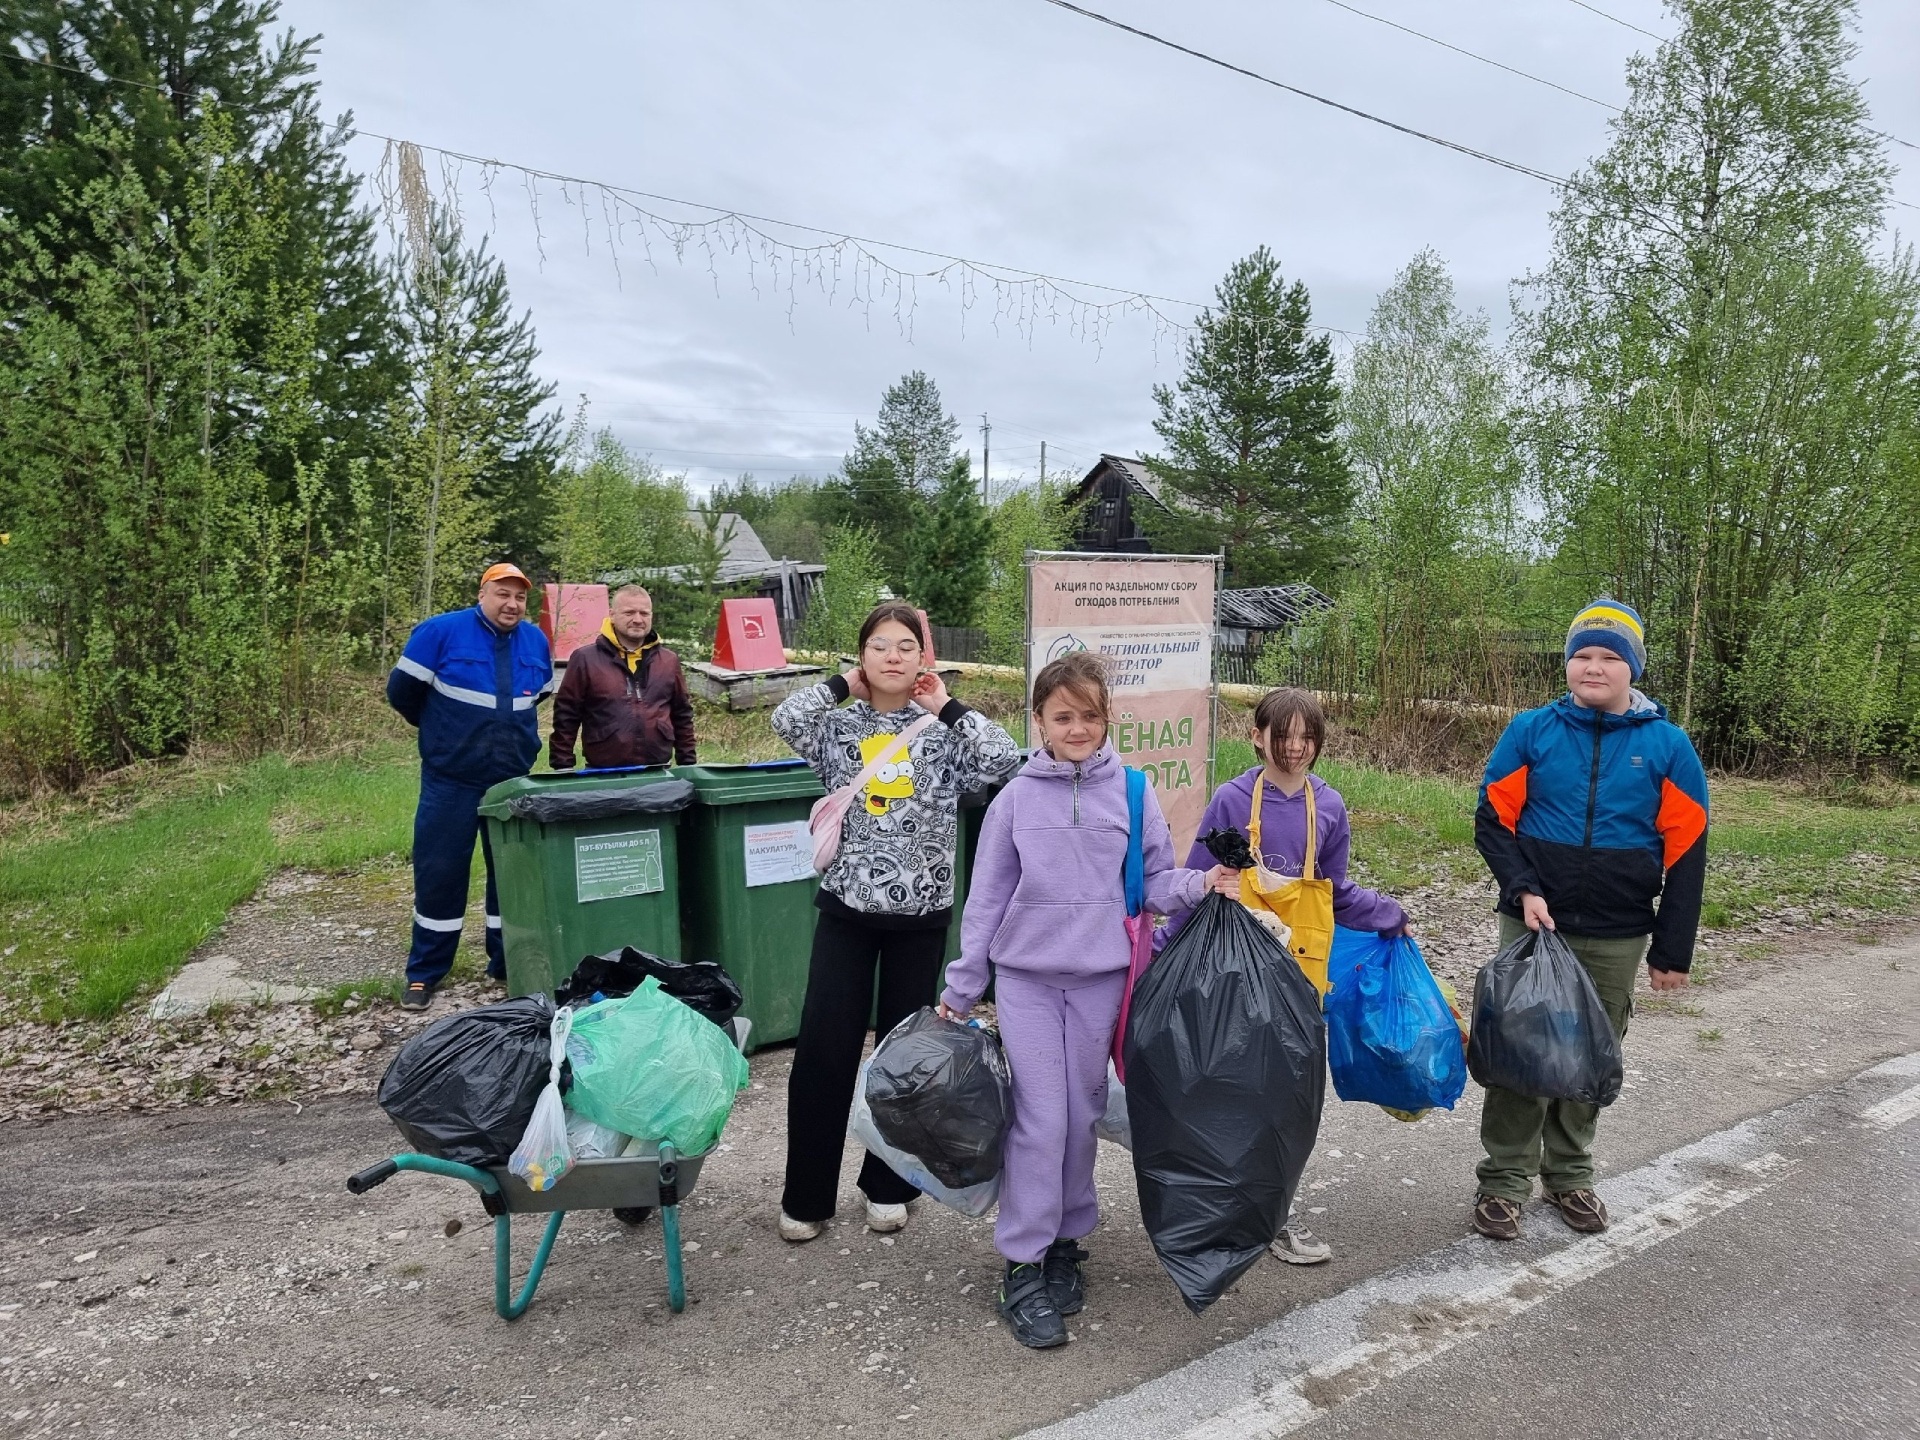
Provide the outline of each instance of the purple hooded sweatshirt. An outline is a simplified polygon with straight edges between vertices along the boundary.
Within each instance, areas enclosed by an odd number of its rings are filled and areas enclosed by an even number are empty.
[[[1067,990],[1126,970],[1129,963],[1123,872],[1129,829],[1123,765],[1109,743],[1076,767],[1039,751],[994,800],[985,814],[962,923],[961,956],[947,969],[944,1004],[964,1014],[986,989],[989,964]],[[1147,908],[1161,915],[1192,908],[1204,897],[1205,872],[1215,862],[1203,856],[1199,870],[1174,866],[1170,830],[1150,786],[1142,819]]]
[[[1405,912],[1395,899],[1347,880],[1351,839],[1347,812],[1340,793],[1315,775],[1308,775],[1314,792],[1317,826],[1316,875],[1333,881],[1334,915],[1337,925],[1360,931],[1393,932],[1407,922]],[[1304,863],[1306,827],[1304,793],[1289,797],[1268,781],[1262,799],[1261,855],[1270,870],[1285,876],[1300,876]],[[1211,800],[1196,833],[1202,835],[1219,828],[1233,828],[1248,833],[1254,785],[1263,773],[1258,766],[1222,784]],[[1184,922],[1184,913],[1157,933],[1157,948],[1163,948]],[[1196,838],[1188,864],[1212,864],[1211,855]]]

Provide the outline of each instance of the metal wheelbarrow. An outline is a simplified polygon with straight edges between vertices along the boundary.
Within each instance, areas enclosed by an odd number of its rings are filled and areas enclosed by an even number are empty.
[[[676,1314],[684,1310],[686,1298],[677,1206],[697,1180],[705,1155],[680,1156],[670,1144],[664,1143],[628,1157],[578,1160],[553,1187],[537,1193],[503,1167],[484,1169],[411,1152],[394,1155],[347,1178],[347,1189],[359,1196],[405,1169],[464,1181],[476,1189],[488,1214],[494,1217],[494,1301],[497,1314],[512,1322],[527,1309],[539,1284],[566,1211],[577,1209],[614,1209],[629,1224],[645,1218],[645,1211],[657,1208],[660,1214],[669,1308]],[[511,1225],[514,1214],[550,1214],[524,1281],[516,1295],[512,1286]]]
[[[640,1224],[654,1208],[660,1213],[669,1307],[673,1313],[683,1312],[686,1301],[678,1206],[692,1191],[709,1151],[682,1156],[668,1143],[645,1143],[636,1155],[577,1160],[551,1188],[536,1192],[504,1167],[481,1168],[411,1152],[394,1155],[347,1178],[348,1191],[359,1196],[405,1169],[467,1182],[479,1192],[485,1211],[494,1218],[495,1309],[504,1320],[516,1320],[525,1312],[540,1282],[563,1219],[568,1210],[611,1209],[624,1224]],[[511,1221],[515,1214],[550,1214],[524,1281],[516,1295],[512,1284]],[[736,1017],[722,1027],[743,1054],[752,1021]]]

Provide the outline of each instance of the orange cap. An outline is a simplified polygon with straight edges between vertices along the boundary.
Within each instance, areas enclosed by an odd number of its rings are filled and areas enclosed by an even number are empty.
[[[531,590],[532,582],[517,566],[507,562],[501,562],[493,565],[486,569],[481,578],[482,585],[501,580],[515,581]]]

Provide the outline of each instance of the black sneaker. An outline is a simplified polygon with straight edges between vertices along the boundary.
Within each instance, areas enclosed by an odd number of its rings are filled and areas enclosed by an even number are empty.
[[[433,987],[421,982],[410,982],[403,991],[400,1002],[403,1008],[420,1011],[426,1010],[432,1001]]]
[[[653,1206],[634,1206],[632,1207],[615,1207],[612,1212],[617,1220],[629,1226],[637,1226],[646,1222],[653,1213]]]
[[[1042,1262],[1048,1292],[1056,1310],[1063,1317],[1081,1313],[1085,1303],[1085,1281],[1083,1264],[1090,1256],[1076,1241],[1063,1238],[1055,1241],[1049,1248]]]
[[[999,1294],[999,1311],[1020,1343],[1028,1348],[1039,1349],[1055,1348],[1068,1342],[1066,1326],[1050,1295],[1045,1273],[1040,1265],[1030,1263],[1016,1264],[1009,1262]]]

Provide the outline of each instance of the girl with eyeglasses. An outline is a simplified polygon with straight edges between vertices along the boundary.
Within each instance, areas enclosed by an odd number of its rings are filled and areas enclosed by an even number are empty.
[[[844,1140],[870,1014],[881,1036],[917,1009],[934,1004],[952,911],[959,797],[969,791],[1005,781],[1019,764],[1019,750],[1005,729],[950,696],[940,678],[922,666],[928,648],[918,612],[902,604],[882,604],[860,626],[856,669],[789,696],[772,714],[773,729],[814,769],[829,792],[851,782],[877,757],[883,761],[845,814],[837,856],[821,877],[808,983],[789,1087],[787,1160],[779,1228],[782,1238],[796,1244],[816,1238],[834,1214]],[[869,1230],[885,1233],[903,1228],[917,1190],[869,1153],[859,1176]],[[935,717],[901,748],[898,737],[922,717]]]

